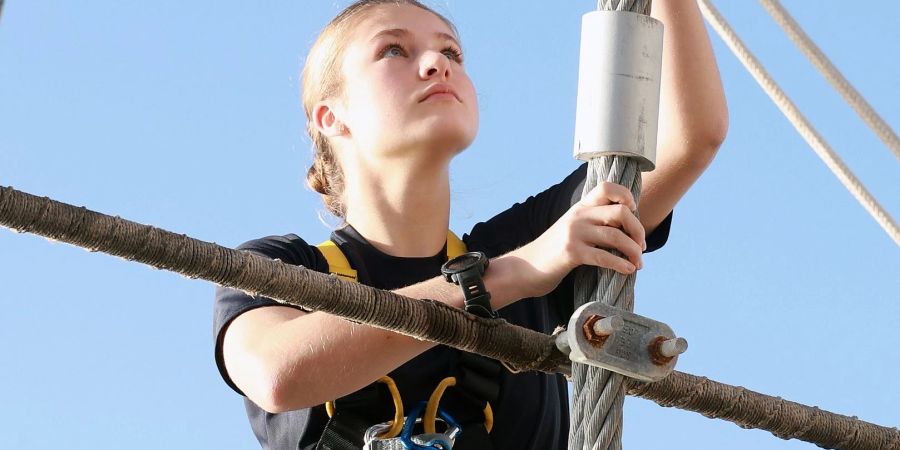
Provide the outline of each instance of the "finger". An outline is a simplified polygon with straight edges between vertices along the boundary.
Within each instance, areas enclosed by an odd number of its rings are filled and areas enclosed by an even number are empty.
[[[634,212],[626,210],[624,205],[620,205],[616,215],[620,220],[620,228],[640,247],[642,252],[646,248],[646,230],[637,217]]]
[[[626,234],[642,248],[646,248],[646,232],[640,221],[628,207],[624,205],[608,205],[600,207],[587,208],[582,213],[586,219],[595,225],[602,226],[609,226],[623,229]]]
[[[641,257],[641,247],[618,228],[589,226],[580,230],[576,239],[584,245],[583,249],[587,249],[598,248],[609,251],[617,251],[628,261],[639,269],[644,266]],[[593,260],[581,261],[581,264],[593,264]],[[592,253],[582,249],[582,255]]]
[[[616,250],[623,254],[631,263],[639,268],[642,268],[642,246],[626,235],[621,229],[605,226],[595,227],[594,230],[587,239],[591,246],[600,248]]]
[[[588,258],[590,260],[590,264],[593,265],[613,270],[622,274],[628,275],[634,273],[638,268],[630,262],[605,250],[597,248],[590,248]]]
[[[582,203],[589,206],[598,206],[607,205],[615,203],[624,205],[633,211],[637,209],[635,200],[629,189],[616,183],[602,182],[595,187],[582,199]]]

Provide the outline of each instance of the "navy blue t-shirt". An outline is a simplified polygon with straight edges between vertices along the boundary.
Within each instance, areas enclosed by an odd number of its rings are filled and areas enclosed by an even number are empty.
[[[515,374],[503,370],[498,381],[500,389],[499,399],[493,403],[494,425],[490,436],[495,449],[536,450],[563,449],[567,448],[568,416],[567,384],[563,376],[532,372]],[[560,183],[513,206],[485,222],[478,223],[463,239],[469,251],[481,251],[492,257],[507,253],[530,242],[539,236],[580,199],[587,166],[582,165]],[[431,257],[408,258],[391,256],[378,251],[349,225],[336,231],[334,237],[362,280],[374,287],[391,290],[411,285],[440,275],[440,267],[446,260],[446,249]],[[279,414],[269,414],[245,398],[246,410],[254,431],[263,449],[301,449],[313,444],[318,440],[328,420],[323,405]],[[397,383],[406,411],[422,400],[426,400],[440,380],[452,373],[458,352],[446,346],[436,346],[404,364],[388,374]],[[573,277],[569,276],[552,292],[544,297],[521,300],[500,310],[500,315],[511,323],[549,334],[558,326],[566,324],[573,308]],[[322,272],[328,272],[328,263],[317,248],[294,234],[273,236],[247,242],[237,248]],[[222,356],[222,342],[227,325],[240,314],[258,307],[284,305],[264,297],[253,297],[231,288],[217,288],[214,310],[215,357],[221,376],[236,392],[241,393],[228,376]],[[648,252],[660,248],[667,240],[672,214],[647,237]]]

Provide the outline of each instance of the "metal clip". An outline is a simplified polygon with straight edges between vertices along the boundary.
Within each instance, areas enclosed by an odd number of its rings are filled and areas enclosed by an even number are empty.
[[[684,338],[676,337],[670,327],[663,323],[599,302],[590,302],[577,309],[570,319],[567,330],[557,335],[556,344],[559,349],[569,355],[571,361],[601,367],[635,379],[651,382],[662,379],[674,370],[678,355],[686,351],[688,344]]]
[[[423,402],[412,410],[407,418],[401,435],[393,438],[383,439],[376,437],[390,427],[392,423],[388,422],[374,425],[367,430],[364,436],[364,445],[363,450],[452,450],[455,440],[461,431],[461,427],[447,414],[439,409],[440,418],[435,419],[446,423],[447,427],[443,433],[427,433],[412,435],[412,430],[417,424],[422,422],[422,418],[417,416],[424,410],[425,402]]]

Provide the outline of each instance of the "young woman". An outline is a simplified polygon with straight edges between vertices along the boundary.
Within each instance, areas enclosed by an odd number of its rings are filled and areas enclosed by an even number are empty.
[[[467,76],[457,33],[449,21],[416,1],[370,0],[353,3],[327,26],[311,50],[304,69],[303,98],[316,155],[307,180],[322,195],[328,209],[347,223],[331,235],[366,284],[418,298],[429,298],[463,308],[463,292],[440,276],[440,266],[446,261],[450,202],[448,167],[452,158],[472,143],[479,125],[475,88]],[[654,15],[666,25],[657,170],[644,175],[640,221],[634,216],[635,201],[624,187],[602,183],[580,202],[584,165],[562,182],[473,228],[463,239],[470,251],[482,251],[492,258],[483,278],[494,308],[509,321],[548,333],[567,320],[572,304],[570,271],[579,265],[595,265],[628,274],[641,268],[641,253],[664,244],[673,206],[711,161],[727,129],[727,113],[714,58],[694,0],[671,0],[654,4]],[[315,448],[328,420],[323,403],[355,393],[388,373],[397,383],[406,409],[427,398],[440,380],[455,370],[460,352],[320,313],[305,311],[227,289],[219,289],[215,309],[216,359],[225,381],[245,398],[253,429],[264,448]],[[504,370],[492,377],[499,390],[493,401],[494,426],[489,438],[494,448],[537,449],[565,448],[568,416],[565,381],[559,376],[532,373],[512,374]],[[244,249],[320,271],[328,271],[328,263],[318,249],[294,235],[268,237],[246,243]]]

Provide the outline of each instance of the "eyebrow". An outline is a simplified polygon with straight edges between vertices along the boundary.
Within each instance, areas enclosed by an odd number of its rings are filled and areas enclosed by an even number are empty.
[[[407,36],[411,34],[408,29],[395,28],[393,29],[388,29],[382,30],[375,34],[369,41],[374,41],[383,36],[388,35],[399,37],[403,37]],[[437,32],[433,34],[440,38],[452,41],[459,47],[462,47],[455,37],[450,34],[443,32]]]

